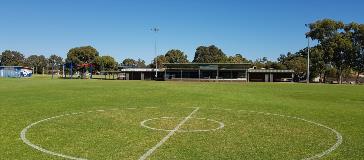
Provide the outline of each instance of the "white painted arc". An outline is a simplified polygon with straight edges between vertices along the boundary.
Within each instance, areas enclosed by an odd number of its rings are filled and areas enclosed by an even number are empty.
[[[343,138],[341,134],[337,131],[334,129],[322,124],[312,121],[297,117],[278,114],[269,113],[265,112],[261,112],[244,110],[239,110],[239,112],[248,112],[266,115],[270,115],[283,117],[300,120],[309,123],[325,128],[336,134],[336,143],[328,149],[310,157],[302,159],[304,160],[308,160],[319,159],[329,154],[333,151],[337,149],[342,143],[343,142]],[[32,143],[26,138],[26,134],[29,129],[34,126],[40,123],[65,116],[71,116],[79,114],[83,114],[85,112],[77,112],[79,113],[62,114],[64,115],[55,116],[48,118],[40,120],[29,125],[22,130],[20,134],[20,137],[23,142],[29,146],[44,153],[55,156],[61,157],[66,159],[79,160],[86,160],[88,159],[82,158],[74,157],[55,152],[50,151],[43,148]],[[96,112],[101,112],[105,110],[103,110],[96,110]],[[85,111],[88,113],[95,112],[93,111]],[[199,108],[194,109],[197,111],[198,109]],[[194,112],[190,115],[194,114]]]
[[[334,129],[322,124],[311,121],[304,119],[295,117],[293,118],[297,119],[310,123],[314,124],[318,126],[320,126],[329,130],[335,133],[336,134],[336,138],[337,140],[335,144],[327,150],[326,150],[321,153],[320,153],[308,158],[303,159],[305,160],[311,160],[318,159],[324,157],[324,156],[329,154],[333,151],[337,149],[342,143],[343,142],[343,138],[341,134],[337,131]]]
[[[73,160],[87,160],[87,159],[75,157],[70,156],[55,152],[47,150],[30,142],[26,137],[26,134],[29,129],[35,125],[42,122],[47,121],[51,119],[57,118],[65,116],[68,116],[69,114],[65,115],[56,116],[41,120],[33,123],[29,125],[21,131],[20,137],[23,142],[33,148],[40,151],[48,154],[51,155],[60,157]],[[83,113],[78,113],[81,114]],[[75,115],[74,113],[73,115]]]
[[[192,116],[195,113],[200,109],[198,108],[197,108],[194,110],[186,117],[171,131],[160,141],[154,146],[145,153],[138,159],[140,160],[144,160],[150,156],[153,152],[161,146],[172,136],[177,132],[175,131],[178,131],[182,125],[186,123]]]
[[[215,128],[209,129],[204,129],[186,130],[178,130],[178,132],[204,132],[215,131],[221,129],[225,127],[225,124],[221,122],[212,119],[204,118],[195,118],[191,117],[190,119],[195,119],[204,120],[212,122],[219,124],[219,126]],[[170,129],[164,129],[151,127],[147,125],[146,126],[146,122],[153,121],[151,120],[164,119],[175,119],[178,117],[163,117],[159,118],[155,118],[147,119],[141,122],[140,123],[141,126],[148,129],[160,131],[165,131],[169,132],[173,130]]]

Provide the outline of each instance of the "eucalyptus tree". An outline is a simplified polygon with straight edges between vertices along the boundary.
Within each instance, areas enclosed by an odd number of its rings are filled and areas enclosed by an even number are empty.
[[[171,49],[173,50],[170,50],[164,55],[166,59],[167,62],[170,63],[187,63],[189,62],[187,58],[187,54],[186,56],[181,50],[175,49]]]
[[[25,64],[25,58],[23,54],[17,51],[5,50],[6,51],[2,52],[0,61],[1,63],[1,65],[6,66],[21,66]]]
[[[227,62],[227,57],[223,51],[214,45],[212,45],[207,47],[205,46],[201,46],[196,49],[195,56],[193,62],[198,63],[222,63]]]

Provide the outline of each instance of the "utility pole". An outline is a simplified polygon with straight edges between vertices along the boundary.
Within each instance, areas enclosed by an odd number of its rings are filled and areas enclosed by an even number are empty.
[[[309,83],[310,79],[310,37],[306,35],[308,41],[307,52],[307,81],[306,79],[308,85],[310,82]],[[310,25],[306,24],[304,25],[307,27]]]
[[[159,28],[155,28],[157,27],[151,29],[151,32],[152,30],[155,34],[155,42],[154,46],[155,54],[155,77],[157,80],[158,73],[157,69],[158,71],[157,53],[157,33],[159,32]]]

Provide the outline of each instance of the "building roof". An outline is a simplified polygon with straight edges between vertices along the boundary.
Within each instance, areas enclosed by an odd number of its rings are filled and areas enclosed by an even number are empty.
[[[248,72],[251,73],[294,73],[294,70],[286,70],[270,69],[249,69]]]
[[[33,68],[21,66],[0,66],[0,68],[22,68],[27,69],[31,69]]]
[[[236,63],[238,64],[232,63],[163,63],[164,66],[168,69],[207,69],[205,70],[212,69],[247,69],[251,67],[251,64],[249,63]]]
[[[110,73],[108,74],[117,73],[132,72],[154,72],[157,70],[154,68],[123,68],[125,69],[120,69],[117,71],[101,71],[101,73]],[[158,72],[162,72],[164,71],[163,67],[162,69],[157,69]]]

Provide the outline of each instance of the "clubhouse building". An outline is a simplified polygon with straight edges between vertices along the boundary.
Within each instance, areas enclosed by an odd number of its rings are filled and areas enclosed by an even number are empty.
[[[106,71],[101,73],[105,75],[105,80],[107,77],[106,75],[112,75],[113,79],[128,80],[155,80],[155,76],[156,70],[158,75],[157,80],[176,81],[192,81],[215,82],[293,82],[293,70],[264,69],[265,68],[258,69],[249,63],[241,63],[237,64],[229,63],[165,63],[163,68],[159,69],[145,68],[132,68],[124,66],[120,67],[118,71]]]

